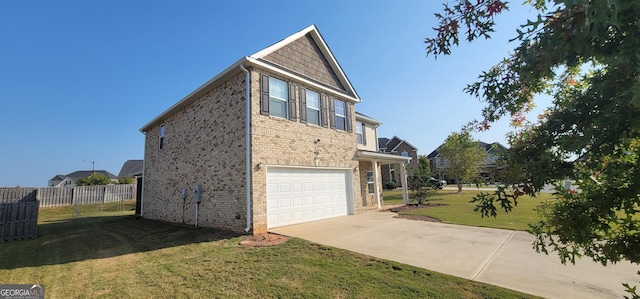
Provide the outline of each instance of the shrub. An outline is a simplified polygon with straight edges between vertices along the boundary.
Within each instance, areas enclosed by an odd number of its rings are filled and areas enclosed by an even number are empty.
[[[390,181],[386,183],[385,188],[389,190],[393,190],[397,188],[397,183],[394,181]]]

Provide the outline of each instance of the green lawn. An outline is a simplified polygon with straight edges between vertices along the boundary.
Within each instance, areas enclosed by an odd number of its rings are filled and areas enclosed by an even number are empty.
[[[135,218],[132,214],[133,203],[127,203],[123,213],[113,206],[85,207],[83,217],[73,218],[73,207],[41,209],[37,239],[0,244],[0,283],[44,283],[47,298],[257,298],[263,297],[300,298],[312,297],[329,298],[531,298],[532,296],[478,282],[474,282],[402,264],[312,243],[299,239],[291,239],[285,244],[269,247],[256,248],[237,245],[242,237],[230,232]]]
[[[544,201],[552,198],[552,194],[543,194],[539,197],[535,198],[525,196],[518,198],[518,206],[508,213],[498,209],[498,217],[486,217],[482,218],[480,214],[473,211],[475,207],[475,203],[470,203],[471,198],[480,192],[475,190],[465,190],[461,193],[449,190],[440,190],[437,195],[430,200],[430,203],[439,204],[445,204],[441,206],[404,211],[400,213],[406,214],[423,215],[438,219],[447,223],[515,230],[529,230],[528,224],[536,223],[540,219],[535,209]],[[389,205],[402,204],[402,194],[401,190],[383,191],[384,204]]]

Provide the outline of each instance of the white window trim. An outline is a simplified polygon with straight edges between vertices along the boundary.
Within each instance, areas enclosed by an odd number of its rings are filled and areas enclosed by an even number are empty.
[[[286,81],[278,79],[273,77],[269,77],[269,86],[270,84],[269,91],[269,100],[273,99],[279,101],[284,102],[284,108],[285,108],[284,112],[284,116],[275,115],[271,114],[272,110],[270,106],[269,111],[270,111],[269,115],[274,117],[283,118],[287,118],[289,112],[288,101],[289,92],[288,87],[289,89],[289,85]],[[286,97],[288,97],[284,99],[276,96],[272,94],[271,89],[271,82],[272,78],[274,80],[280,81],[285,83],[285,89]]]
[[[310,90],[306,89],[308,90],[305,90],[305,94],[307,101],[306,100],[307,118],[307,123],[309,124],[309,113],[308,111],[309,109],[317,111],[318,117],[317,123],[310,123],[312,125],[321,125],[321,109],[320,104],[321,98],[320,93]],[[309,105],[309,100],[308,93],[313,93],[317,95],[317,100],[318,106],[317,108]]]
[[[375,194],[375,178],[373,174],[373,171],[367,171],[366,176],[367,174],[367,194]],[[369,177],[373,178],[372,179],[372,181],[369,181]],[[371,176],[368,175],[371,173]],[[370,185],[373,185],[371,188]]]
[[[346,113],[345,115],[347,107],[346,109],[347,102],[339,99],[333,99],[334,110],[334,114],[335,118],[339,118],[338,117],[342,119],[342,124],[344,128],[339,128],[336,119],[334,119],[334,122],[336,122],[335,127],[336,130],[345,131],[347,131],[347,126]],[[339,114],[338,111],[338,106],[335,104],[340,101],[343,105],[343,114]]]
[[[337,107],[336,102],[340,102],[343,103],[343,113],[346,111],[346,102],[338,99],[334,99],[335,115],[338,116],[342,117],[346,119],[346,114],[340,114],[339,115]]]

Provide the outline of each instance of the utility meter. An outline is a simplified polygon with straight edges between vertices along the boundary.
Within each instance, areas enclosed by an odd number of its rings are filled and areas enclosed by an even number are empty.
[[[194,192],[195,192],[194,200],[196,203],[200,203],[201,201],[202,190],[202,186],[200,185],[196,185],[195,188]]]

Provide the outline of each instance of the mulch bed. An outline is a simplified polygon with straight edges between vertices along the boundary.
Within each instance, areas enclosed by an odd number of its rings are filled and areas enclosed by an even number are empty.
[[[433,203],[426,203],[428,204],[414,205],[407,205],[391,208],[384,211],[399,213],[393,218],[399,218],[412,220],[416,220],[432,222],[443,222],[436,218],[431,217],[422,215],[400,214],[400,212],[410,210],[425,208],[432,208],[440,206],[445,206],[449,204]]]
[[[264,247],[277,245],[282,244],[288,241],[290,237],[276,234],[267,233],[263,234],[259,234],[245,237],[238,243],[241,245],[255,247]]]

